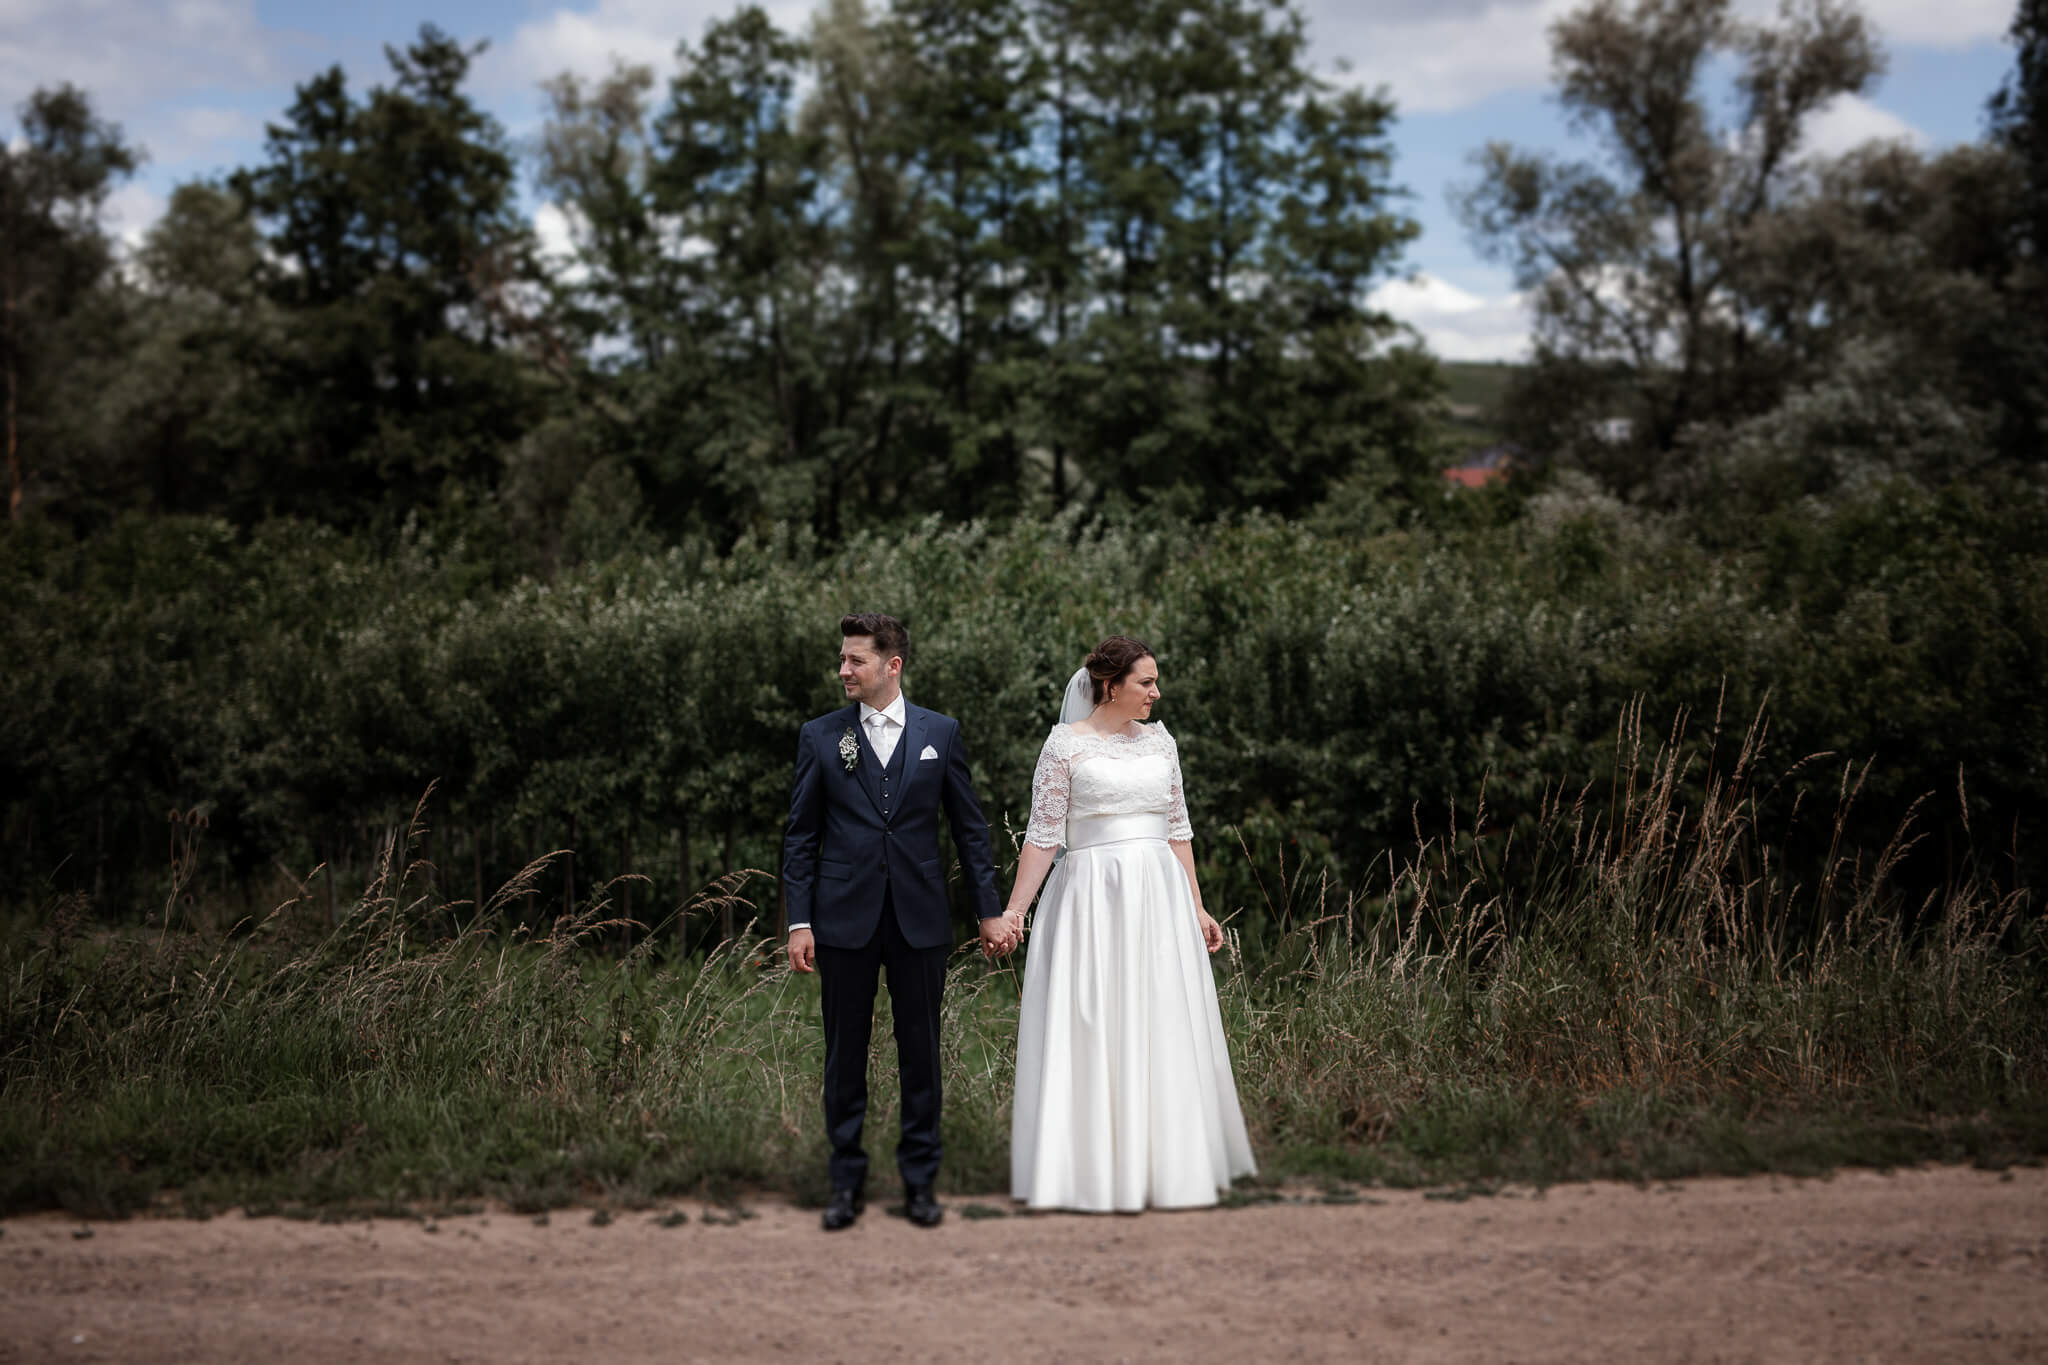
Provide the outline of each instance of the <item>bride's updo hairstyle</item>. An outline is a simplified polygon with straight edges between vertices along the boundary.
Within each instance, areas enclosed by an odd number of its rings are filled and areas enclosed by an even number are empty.
[[[1126,678],[1140,659],[1154,654],[1150,646],[1132,637],[1115,635],[1103,640],[1085,659],[1084,665],[1090,677],[1092,702],[1099,707],[1107,698],[1110,687]]]

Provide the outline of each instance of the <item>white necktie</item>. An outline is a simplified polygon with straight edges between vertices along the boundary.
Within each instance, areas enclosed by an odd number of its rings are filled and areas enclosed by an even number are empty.
[[[893,728],[889,725],[887,715],[881,712],[876,712],[869,717],[871,744],[880,763],[886,767],[892,757],[895,744]]]

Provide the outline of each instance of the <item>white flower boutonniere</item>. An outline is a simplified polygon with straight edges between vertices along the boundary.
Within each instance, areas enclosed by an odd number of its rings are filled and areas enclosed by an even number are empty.
[[[850,727],[844,731],[838,745],[838,751],[845,769],[849,773],[854,772],[858,766],[860,754],[855,731]]]

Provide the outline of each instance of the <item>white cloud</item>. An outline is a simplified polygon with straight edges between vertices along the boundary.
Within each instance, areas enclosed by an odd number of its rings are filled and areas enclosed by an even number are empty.
[[[520,26],[504,44],[494,44],[478,65],[479,81],[492,88],[530,87],[565,71],[592,78],[608,73],[616,60],[651,66],[659,79],[674,73],[676,46],[685,39],[695,45],[709,21],[731,15],[731,0],[598,0],[593,8],[564,6]],[[815,5],[808,0],[766,4],[769,17],[784,31],[805,32]]]
[[[1578,0],[1469,0],[1438,6],[1407,2],[1393,8],[1355,4],[1350,0],[1312,0],[1305,6],[1311,39],[1322,63],[1348,62],[1351,80],[1367,87],[1387,85],[1403,113],[1447,112],[1507,91],[1544,88],[1550,75],[1549,24],[1575,7]]]
[[[12,123],[14,113],[35,90],[70,83],[87,93],[95,115],[120,125],[124,141],[146,153],[145,177],[156,180],[208,173],[241,160],[260,131],[261,119],[226,106],[237,98],[268,90],[287,75],[278,59],[279,32],[264,27],[251,0],[0,0],[0,128]]]
[[[1328,69],[1340,61],[1350,64],[1350,79],[1368,88],[1386,84],[1403,114],[1451,112],[1504,92],[1548,89],[1551,72],[1550,25],[1583,6],[1584,0],[1394,0],[1390,3],[1361,4],[1356,0],[1305,0],[1309,33],[1319,64]],[[1861,6],[1887,48],[1908,44],[1954,49],[2003,35],[2011,24],[2012,0],[1955,0],[1938,6],[1923,0],[1874,0]],[[1778,0],[1737,0],[1733,10],[1743,21],[1771,23],[1777,20]]]
[[[533,215],[533,224],[540,251],[543,257],[553,261],[566,261],[574,256],[577,250],[577,227],[571,217],[571,211],[552,201],[539,204]]]
[[[1915,147],[1925,147],[1929,140],[1924,133],[1898,117],[1858,96],[1842,94],[1810,115],[1803,130],[1804,137],[1801,150],[1808,155],[1827,157],[1839,156],[1869,141],[1903,141]]]
[[[167,206],[167,199],[142,183],[130,182],[113,191],[103,207],[102,220],[108,232],[128,251],[133,251],[141,245],[148,231],[162,215]]]
[[[2012,22],[2014,10],[2013,0],[1946,0],[1940,4],[1931,4],[1926,0],[1864,0],[1860,8],[1875,25],[1881,42],[1888,46],[1904,43],[1954,49],[2006,34]]]
[[[0,103],[11,110],[37,88],[67,81],[87,91],[102,110],[124,118],[165,96],[260,83],[273,77],[273,34],[258,19],[255,0],[27,0],[0,0]]]
[[[532,219],[542,264],[553,277],[567,284],[581,284],[589,278],[589,267],[578,259],[579,241],[583,228],[576,210],[549,200],[537,206]]]
[[[1372,291],[1368,303],[1416,329],[1434,354],[1445,360],[1517,360],[1527,357],[1530,323],[1523,296],[1512,292],[1491,297],[1473,293],[1426,273],[1386,283]]]

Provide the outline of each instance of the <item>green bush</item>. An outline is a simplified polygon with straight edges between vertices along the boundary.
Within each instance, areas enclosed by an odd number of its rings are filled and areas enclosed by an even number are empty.
[[[27,529],[1,542],[5,889],[19,903],[85,890],[116,917],[163,909],[174,810],[208,817],[193,886],[201,898],[255,912],[278,875],[327,863],[346,903],[429,783],[436,785],[423,852],[450,896],[474,898],[544,852],[574,847],[511,913],[526,916],[620,872],[642,872],[633,917],[652,921],[720,871],[776,867],[793,731],[840,700],[831,672],[840,612],[887,608],[912,623],[909,695],[962,718],[992,824],[1022,829],[1032,765],[1067,675],[1094,640],[1115,629],[1150,639],[1162,660],[1165,720],[1179,735],[1211,898],[1224,910],[1266,906],[1272,876],[1347,890],[1421,832],[1455,827],[1500,845],[1509,882],[1534,874],[1510,840],[1550,802],[1639,774],[1646,759],[1619,719],[1681,730],[1693,759],[1673,779],[1694,791],[1730,763],[1759,713],[1766,723],[1749,763],[1790,857],[1816,868],[1832,847],[1881,849],[1924,795],[1900,885],[1906,901],[1989,868],[2007,885],[2034,885],[2042,870],[2048,727],[2039,681],[2048,659],[2048,511],[2028,489],[1923,491],[1900,480],[1758,523],[1734,549],[1562,479],[1511,522],[1349,537],[1336,525],[1020,522],[1005,528],[928,521],[824,551],[804,536],[621,554],[547,580],[505,581],[461,546],[412,535],[390,550],[286,521],[241,538],[220,522],[135,518],[82,543]],[[1844,782],[1859,792],[1835,828]]]

